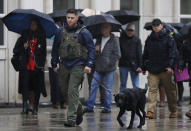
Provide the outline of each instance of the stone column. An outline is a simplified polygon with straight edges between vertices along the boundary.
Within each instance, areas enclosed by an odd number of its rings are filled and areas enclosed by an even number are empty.
[[[16,73],[11,63],[11,58],[13,55],[13,48],[18,37],[18,34],[14,33],[10,31],[5,31],[6,35],[4,36],[7,36],[5,40],[6,40],[6,44],[5,42],[6,48],[6,53],[5,70],[6,74],[5,78],[8,83],[7,84],[5,87],[5,93],[4,98],[5,96],[5,102],[10,103],[16,103],[16,99],[18,84],[18,80],[17,82],[18,77],[18,73]],[[7,3],[7,13],[8,13],[19,7],[18,2],[18,0],[8,0]],[[7,96],[8,94],[8,98]]]
[[[43,12],[43,0],[20,0],[20,8],[23,9],[35,9],[41,12]]]
[[[97,10],[105,12],[111,10],[112,6],[112,1],[110,0],[92,0],[91,3],[91,8]]]
[[[53,12],[53,0],[43,0],[44,4],[43,2],[43,10],[44,8],[43,12],[45,13],[49,13]]]

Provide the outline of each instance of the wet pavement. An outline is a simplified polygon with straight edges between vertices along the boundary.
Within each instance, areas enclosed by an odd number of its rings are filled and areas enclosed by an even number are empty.
[[[113,105],[112,113],[106,114],[100,113],[101,109],[97,106],[94,113],[87,113],[84,115],[84,119],[83,123],[79,126],[71,128],[64,127],[64,124],[63,124],[66,119],[66,110],[60,109],[52,109],[51,107],[41,108],[40,109],[38,116],[33,116],[30,114],[26,116],[27,115],[22,115],[20,114],[21,108],[0,108],[0,131],[119,131],[123,130],[122,131],[126,130],[126,127],[125,127],[121,128],[118,123],[116,119],[119,109],[114,106]],[[161,108],[157,107],[157,113],[158,111],[157,119],[153,120],[146,120],[146,122],[145,127],[144,125],[142,129],[136,129],[137,125],[138,127],[139,121],[138,117],[135,117],[134,122],[134,131],[141,131],[139,130],[146,131],[146,130],[153,131],[184,131],[191,130],[191,120],[190,120],[184,115],[187,110],[188,112],[188,104],[184,103],[183,107],[179,108],[178,118],[176,119],[169,119],[168,116],[169,114],[167,106]],[[129,124],[130,116],[130,112],[126,112],[122,119],[125,124],[126,122],[126,126]]]

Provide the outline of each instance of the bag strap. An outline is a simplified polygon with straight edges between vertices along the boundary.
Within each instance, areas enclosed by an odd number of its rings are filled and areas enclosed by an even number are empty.
[[[87,27],[85,26],[83,26],[74,33],[79,34],[82,30],[83,29]]]

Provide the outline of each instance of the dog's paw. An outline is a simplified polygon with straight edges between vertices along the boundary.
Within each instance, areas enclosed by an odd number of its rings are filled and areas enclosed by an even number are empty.
[[[124,127],[124,124],[120,124],[121,127]]]

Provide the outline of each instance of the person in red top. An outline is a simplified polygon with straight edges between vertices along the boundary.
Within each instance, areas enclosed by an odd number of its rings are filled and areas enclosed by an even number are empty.
[[[30,40],[28,41],[30,45],[30,49],[31,49],[29,61],[27,65],[27,70],[31,70],[34,71],[35,70],[35,66],[34,55],[35,48],[37,43],[37,39],[33,39],[35,40]]]
[[[43,95],[43,96],[47,96],[44,80],[44,69],[46,58],[46,35],[38,19],[34,18],[35,19],[31,19],[30,26],[30,28],[24,31],[19,39],[18,38],[17,47],[16,44],[14,50],[16,50],[20,53],[18,53],[20,66],[19,73],[19,93],[21,93],[23,98],[23,109],[22,114],[28,114],[29,109],[28,104],[28,100],[34,102],[32,103],[33,107],[31,110],[33,115],[36,115],[38,111],[39,100],[40,98],[40,93],[44,94]],[[34,94],[33,100],[30,100],[30,93],[28,92],[32,92],[32,94]]]

